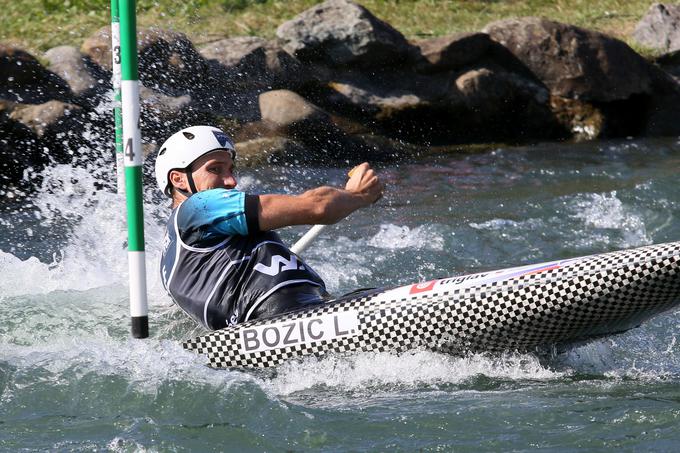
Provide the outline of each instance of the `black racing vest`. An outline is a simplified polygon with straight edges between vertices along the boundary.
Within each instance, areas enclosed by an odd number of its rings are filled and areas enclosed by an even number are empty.
[[[177,209],[175,209],[168,220],[161,263],[161,275],[164,286],[174,300],[187,314],[206,327],[214,330],[248,320],[255,309],[268,297],[281,288],[301,284],[319,286],[325,290],[324,281],[302,259],[287,248],[276,233],[271,231],[254,233],[247,236],[237,235],[224,236],[220,242],[210,246],[198,248],[186,244],[182,241],[176,220]]]

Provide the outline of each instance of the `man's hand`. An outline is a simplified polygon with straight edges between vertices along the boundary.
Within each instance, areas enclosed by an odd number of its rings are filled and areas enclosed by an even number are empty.
[[[365,162],[352,169],[349,173],[350,178],[347,183],[345,189],[353,194],[360,195],[365,202],[367,206],[376,202],[382,197],[384,188],[383,184],[368,163]]]

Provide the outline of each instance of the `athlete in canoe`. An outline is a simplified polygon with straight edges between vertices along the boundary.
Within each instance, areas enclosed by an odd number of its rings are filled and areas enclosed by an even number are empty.
[[[234,174],[235,149],[230,138],[219,129],[208,126],[192,126],[177,132],[163,143],[156,158],[155,171],[159,189],[172,200],[172,211],[166,227],[161,264],[162,282],[173,300],[196,321],[212,330],[297,309],[309,304],[322,303],[330,297],[320,276],[282,242],[275,230],[285,226],[309,224],[333,224],[358,209],[373,204],[382,196],[383,184],[367,162],[355,167],[344,189],[323,186],[295,195],[268,194],[264,195],[247,194],[236,189],[237,183]]]

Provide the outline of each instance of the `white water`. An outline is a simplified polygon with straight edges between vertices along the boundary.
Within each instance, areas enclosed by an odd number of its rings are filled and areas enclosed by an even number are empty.
[[[569,450],[575,445],[590,449],[626,445],[643,450],[662,449],[680,439],[677,428],[680,417],[671,405],[680,375],[680,351],[676,341],[680,319],[676,313],[664,314],[625,334],[554,354],[478,354],[460,358],[421,350],[402,354],[366,353],[293,361],[265,372],[212,370],[204,358],[182,350],[179,342],[202,332],[166,296],[158,278],[159,247],[169,206],[147,190],[145,220],[151,339],[134,340],[129,337],[125,203],[119,195],[96,189],[98,171],[57,166],[49,171],[32,209],[0,219],[4,239],[0,243],[0,423],[0,450],[78,451],[208,451],[226,448],[236,451],[327,450],[430,450],[526,449],[527,444]],[[677,152],[617,148],[542,162],[549,153],[512,150],[390,166],[381,170],[388,182],[388,193],[379,205],[327,229],[304,257],[324,277],[331,292],[341,294],[358,287],[399,285],[448,275],[474,272],[680,239],[680,201],[672,168]],[[298,192],[314,185],[344,180],[344,169],[299,170],[275,167],[241,171],[240,182],[245,190]],[[282,237],[292,243],[305,229],[283,229]]]

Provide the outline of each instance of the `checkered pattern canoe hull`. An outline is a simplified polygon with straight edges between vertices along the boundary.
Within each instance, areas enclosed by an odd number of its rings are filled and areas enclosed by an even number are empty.
[[[399,290],[362,293],[309,309],[227,328],[186,341],[183,347],[208,356],[210,365],[217,368],[233,367],[244,368],[271,367],[296,357],[356,351],[402,351],[422,347],[458,354],[483,351],[531,350],[537,347],[576,342],[616,333],[638,326],[643,321],[680,303],[680,241],[570,260],[565,264],[536,273],[530,272],[497,281],[462,287],[441,285],[440,289],[409,294]],[[344,312],[356,313],[359,328],[351,335],[244,353],[242,336],[245,330],[282,322],[301,323],[326,315],[336,315]]]

